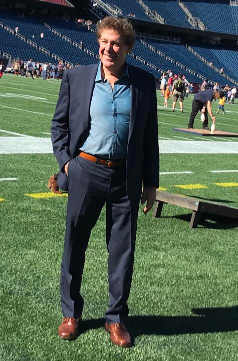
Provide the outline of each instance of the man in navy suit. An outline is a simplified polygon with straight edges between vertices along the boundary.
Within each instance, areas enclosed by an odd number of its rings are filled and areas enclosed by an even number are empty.
[[[145,214],[151,209],[155,200],[156,189],[159,185],[159,160],[156,92],[154,77],[141,69],[126,64],[126,56],[132,49],[135,39],[134,29],[126,19],[107,17],[97,24],[97,35],[99,46],[100,63],[74,68],[64,72],[58,101],[52,123],[52,140],[54,152],[61,170],[58,179],[67,183],[68,191],[68,200],[65,241],[60,280],[61,302],[64,319],[58,330],[60,338],[70,340],[78,336],[83,308],[83,299],[80,292],[86,250],[92,228],[96,223],[102,209],[106,204],[106,235],[108,254],[109,307],[105,315],[106,321],[105,328],[114,344],[123,347],[131,347],[131,338],[125,327],[124,322],[129,312],[127,304],[131,286],[139,202],[145,205],[143,210]]]

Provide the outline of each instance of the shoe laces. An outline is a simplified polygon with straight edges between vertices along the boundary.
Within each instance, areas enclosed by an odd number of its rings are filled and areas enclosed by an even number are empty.
[[[71,321],[74,320],[78,322],[79,320],[79,318],[75,319],[77,318],[71,317],[67,317],[63,319],[65,320],[62,322],[66,323]]]
[[[118,328],[126,329],[125,325],[122,323],[117,323],[116,326]]]

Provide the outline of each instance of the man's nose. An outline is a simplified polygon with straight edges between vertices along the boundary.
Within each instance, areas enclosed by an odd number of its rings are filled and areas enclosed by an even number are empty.
[[[105,47],[107,51],[108,51],[112,50],[113,46],[110,42],[108,42]]]

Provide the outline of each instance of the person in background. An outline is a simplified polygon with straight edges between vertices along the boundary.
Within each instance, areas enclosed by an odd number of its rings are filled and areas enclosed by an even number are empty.
[[[188,128],[193,128],[194,122],[194,120],[198,112],[201,111],[204,106],[205,106],[205,114],[204,112],[205,119],[203,123],[203,129],[208,130],[208,113],[212,119],[212,123],[215,124],[216,120],[216,119],[212,111],[212,101],[215,99],[219,99],[224,97],[224,93],[222,90],[216,91],[212,89],[207,89],[209,90],[204,90],[199,92],[195,94],[194,99],[192,105],[192,109],[188,125]]]
[[[164,96],[164,94],[167,82],[167,74],[165,73],[163,73],[161,77],[161,83],[160,85],[161,95]]]
[[[221,109],[224,115],[225,114],[225,110],[224,107],[226,100],[225,96],[221,97],[223,98],[220,98],[218,106],[218,109],[216,113],[219,113],[220,111]]]
[[[207,79],[204,79],[204,80],[201,85],[200,87],[201,88],[199,89],[203,91],[208,89],[208,86]]]
[[[226,99],[226,103],[228,100],[227,101],[228,95],[229,87],[227,83],[223,89],[224,95]]]
[[[44,63],[42,67],[42,76],[43,80],[46,80],[47,78],[47,73],[48,63]]]
[[[131,25],[126,19],[110,17],[106,17],[97,24],[97,34],[99,49],[100,63],[77,67],[64,71],[59,97],[52,121],[51,135],[54,153],[61,170],[57,182],[61,176],[68,185],[68,201],[64,250],[61,269],[60,285],[63,320],[58,329],[59,338],[70,340],[77,338],[82,318],[84,300],[80,292],[86,251],[92,229],[96,223],[104,205],[106,205],[106,239],[108,254],[109,305],[105,316],[106,320],[105,328],[114,344],[121,347],[130,347],[132,343],[130,335],[126,328],[125,323],[129,312],[128,303],[132,279],[139,203],[145,204],[142,212],[146,215],[155,203],[156,189],[159,185],[159,160],[156,85],[153,75],[126,63],[126,57],[134,45],[135,34]]]
[[[173,75],[170,71],[170,75],[168,79],[169,88],[170,92],[172,92],[172,88],[174,79]]]
[[[169,85],[166,85],[166,88],[164,92],[164,108],[167,108],[168,106],[168,100],[170,96],[170,94]]]
[[[231,89],[230,87],[227,93],[227,102],[230,103],[231,97]]]
[[[179,99],[180,109],[182,113],[183,111],[183,106],[185,87],[185,83],[183,79],[181,74],[179,74],[177,78],[177,79],[174,80],[171,93],[173,94],[173,99],[172,110],[174,113],[176,105],[178,99]]]
[[[233,104],[234,104],[234,100],[236,95],[236,91],[237,93],[236,87],[233,87],[231,90],[231,94],[230,103]]]
[[[0,64],[0,79],[1,79],[4,73],[4,65],[2,61]]]

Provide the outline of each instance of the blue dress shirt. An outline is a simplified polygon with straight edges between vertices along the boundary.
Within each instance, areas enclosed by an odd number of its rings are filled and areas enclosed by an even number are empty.
[[[95,86],[93,92],[90,109],[91,125],[88,138],[86,140],[80,150],[104,159],[125,159],[127,154],[127,149],[129,126],[131,103],[131,99],[130,84],[127,66],[123,75],[123,76],[115,82],[113,90],[108,80],[102,80],[101,71],[101,64],[100,62],[95,80]]]

